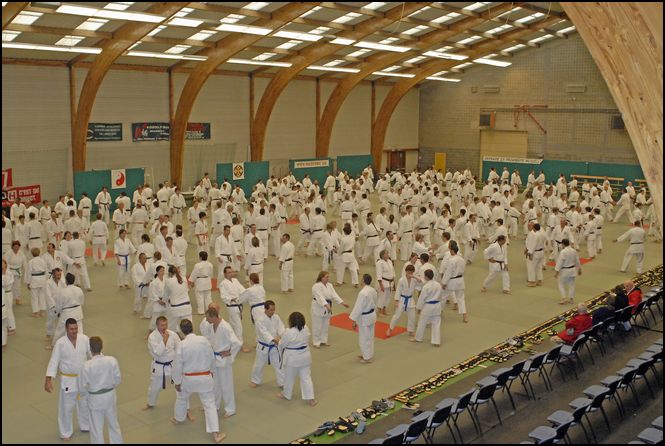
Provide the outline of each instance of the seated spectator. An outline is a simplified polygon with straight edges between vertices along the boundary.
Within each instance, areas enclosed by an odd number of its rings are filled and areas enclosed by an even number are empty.
[[[614,317],[616,309],[614,305],[615,304],[616,296],[609,294],[605,301],[604,305],[596,309],[592,314],[592,327],[599,323]]]
[[[565,323],[566,329],[551,338],[552,342],[571,344],[575,341],[580,334],[592,327],[592,319],[588,312],[586,305],[582,303],[579,303],[577,309],[577,314]]]
[[[629,305],[628,296],[627,298],[626,290],[625,286],[620,285],[615,287],[613,291],[616,297],[615,296],[614,304],[615,310],[621,310]]]
[[[629,305],[636,306],[633,310],[633,314],[635,315],[636,307],[642,300],[642,293],[640,288],[635,286],[631,280],[627,280],[629,281],[624,282],[625,293],[626,293]]]

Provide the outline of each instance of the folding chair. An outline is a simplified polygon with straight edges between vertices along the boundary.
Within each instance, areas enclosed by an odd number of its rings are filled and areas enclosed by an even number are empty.
[[[540,353],[532,356],[527,362],[524,367],[521,378],[524,382],[528,384],[535,401],[535,393],[530,378],[529,378],[532,373],[538,372],[538,375],[542,377],[544,383],[547,390],[551,390],[549,388],[548,380],[543,373],[543,362],[548,353]]]
[[[648,444],[663,444],[663,431],[655,428],[647,428],[638,434],[638,439]]]
[[[410,444],[418,439],[426,430],[432,412],[428,411],[420,414],[412,418],[411,424],[401,424],[386,432],[387,437],[392,437],[403,433],[403,444]]]
[[[551,441],[552,444],[557,444],[566,437],[568,429],[572,426],[572,419],[568,422],[560,425],[555,428],[550,427],[546,426],[540,426],[535,429],[528,434],[529,437],[536,440],[536,444],[544,444]]]
[[[649,360],[635,359],[630,360],[627,364],[627,367],[633,367],[637,368],[633,381],[644,379],[647,385],[650,394],[652,399],[656,399],[654,393],[647,377],[646,376],[646,372],[651,369],[654,363],[654,359],[653,358]],[[656,374],[656,380],[659,378]],[[655,375],[655,368],[654,373]]]
[[[467,392],[463,394],[458,398],[447,398],[442,401],[438,404],[442,406],[451,403],[452,401],[453,405],[451,411],[450,417],[453,421],[455,428],[457,431],[460,439],[460,443],[463,443],[463,438],[458,425],[457,421],[461,413],[467,410],[470,401],[476,389],[472,389]],[[469,409],[469,413],[475,430],[478,431],[474,417]]]
[[[591,442],[590,441],[587,431],[582,421],[582,418],[586,412],[591,403],[586,404],[588,405],[582,405],[580,406],[572,412],[565,411],[563,410],[559,410],[551,414],[547,419],[555,427],[568,422],[571,417],[572,419],[571,427],[578,425],[581,427],[584,433],[587,443]]]
[[[502,421],[496,404],[493,397],[497,387],[496,382],[488,384],[475,391],[469,403],[469,408],[472,414],[476,419],[479,433],[482,433],[482,429],[479,417],[477,412],[480,405],[488,404],[490,400],[493,405],[499,421],[502,425]]]
[[[524,367],[526,363],[526,359],[518,362],[514,364],[512,368],[501,368],[490,374],[494,377],[500,382],[498,376],[508,371],[510,372],[507,379],[505,387],[506,390],[514,407],[513,399],[510,391],[513,381],[519,377],[521,384],[524,388],[528,398],[530,399],[528,391],[526,386],[521,377]]]
[[[578,352],[581,347],[586,341],[587,337],[582,334],[574,341],[573,345],[564,345],[560,351],[555,365],[558,367],[562,364],[562,360],[565,361],[567,366],[574,372],[576,380],[579,379],[577,372],[577,368],[576,364],[579,362],[581,368],[584,370],[583,364],[579,356]],[[565,377],[562,372],[562,379],[565,381]],[[576,362],[572,359],[576,359]]]
[[[433,411],[429,419],[426,430],[423,435],[426,443],[432,444],[434,443],[433,436],[437,429],[445,422],[456,444],[456,438],[452,429],[449,423],[451,411],[454,403],[450,402],[444,405],[437,405],[435,411]]]
[[[611,432],[611,427],[608,419],[606,413],[603,408],[603,403],[609,390],[608,388],[605,391],[597,394],[593,399],[585,398],[578,398],[569,403],[569,406],[575,409],[583,406],[587,406],[587,410],[585,411],[584,416],[589,424],[594,439],[597,444],[597,439],[593,427],[587,414],[599,411],[601,412],[608,428],[608,431]]]

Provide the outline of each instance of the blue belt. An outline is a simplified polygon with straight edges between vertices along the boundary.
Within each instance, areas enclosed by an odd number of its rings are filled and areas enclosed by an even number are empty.
[[[172,366],[170,365],[174,362],[172,360],[167,362],[163,362],[157,361],[155,359],[155,363],[163,366],[163,376],[162,389],[165,389],[165,385],[166,381],[165,376],[165,367],[168,366]]]
[[[433,300],[431,301],[426,301],[426,304],[437,304],[441,302],[437,300]]]
[[[409,300],[412,298],[412,295],[407,296],[405,295],[399,295],[402,297],[404,304],[404,311],[407,311],[407,308]]]
[[[264,347],[266,347],[269,349],[268,352],[268,364],[271,365],[270,354],[270,352],[272,349],[278,347],[274,344],[268,344],[261,341],[257,341],[258,343]]]
[[[362,311],[362,315],[367,315],[373,313],[374,313],[375,309],[373,308],[367,311],[363,312]]]
[[[125,271],[128,272],[128,260],[129,254],[122,255],[120,254],[115,254],[120,257],[124,257],[125,259]]]

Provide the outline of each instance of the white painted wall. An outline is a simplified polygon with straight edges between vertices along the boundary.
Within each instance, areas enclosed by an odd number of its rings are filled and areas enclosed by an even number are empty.
[[[369,154],[371,150],[371,85],[362,84],[355,87],[347,97],[338,112],[331,136],[329,151],[331,158],[340,155]],[[324,110],[329,96],[336,87],[335,83],[321,82],[321,114]]]

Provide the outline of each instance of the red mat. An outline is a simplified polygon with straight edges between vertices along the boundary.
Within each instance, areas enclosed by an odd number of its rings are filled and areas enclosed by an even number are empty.
[[[330,324],[335,327],[348,330],[353,331],[351,327],[353,322],[349,318],[349,313],[341,313],[333,316],[330,321]],[[375,337],[381,339],[387,339],[386,332],[389,327],[388,323],[381,322],[377,320],[375,327]],[[406,332],[406,328],[397,326],[390,337],[393,337]]]
[[[583,265],[592,261],[594,260],[590,258],[580,258],[580,263]],[[547,266],[554,267],[556,266],[556,263],[553,261],[551,261],[547,263]]]
[[[107,250],[106,258],[114,258],[115,256],[114,251],[109,249],[110,250]],[[92,257],[92,248],[87,248],[85,252],[85,256],[90,257]]]
[[[287,224],[299,224],[299,220],[298,219],[295,219],[291,220],[287,220]]]

